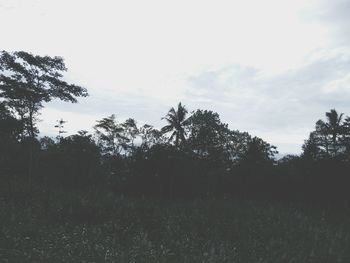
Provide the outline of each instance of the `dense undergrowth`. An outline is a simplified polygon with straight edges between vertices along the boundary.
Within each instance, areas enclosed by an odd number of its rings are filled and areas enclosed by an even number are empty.
[[[2,201],[0,207],[0,262],[183,262],[313,262],[317,263],[350,262],[350,219],[348,210],[309,206],[293,203],[286,203],[255,201],[241,201],[222,198],[218,199],[178,200],[142,199],[134,199],[118,197],[112,194],[90,193],[63,193],[51,193],[49,200],[42,196]]]

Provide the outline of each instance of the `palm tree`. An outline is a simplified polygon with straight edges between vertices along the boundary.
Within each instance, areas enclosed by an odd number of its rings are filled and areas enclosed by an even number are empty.
[[[168,112],[166,116],[161,119],[165,119],[168,123],[168,125],[164,126],[161,130],[162,133],[165,133],[172,132],[171,137],[170,135],[169,141],[172,141],[175,137],[175,144],[177,147],[181,144],[185,142],[185,137],[186,133],[185,128],[188,123],[188,119],[186,119],[186,116],[188,112],[184,105],[182,105],[180,101],[177,107],[176,111],[173,106]]]
[[[338,137],[342,134],[344,129],[343,122],[343,113],[339,114],[338,113],[335,109],[331,109],[331,111],[330,112],[326,112],[326,122],[322,121],[324,120],[318,120],[317,124],[324,135],[329,136],[330,136],[330,142],[332,149],[333,155],[337,154],[339,149],[338,140],[339,142]]]
[[[350,117],[348,117],[350,116],[346,117],[343,123],[344,128],[343,139],[342,139],[345,146],[345,151],[348,153],[350,153]],[[350,158],[350,155],[349,156]]]

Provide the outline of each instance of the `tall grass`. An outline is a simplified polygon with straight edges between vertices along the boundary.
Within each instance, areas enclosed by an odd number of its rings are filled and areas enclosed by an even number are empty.
[[[219,199],[186,201],[182,200],[173,201],[142,199],[126,199],[107,194],[90,193],[82,194],[52,193],[49,205],[40,197],[0,203],[0,262],[175,262],[288,262],[303,263],[310,262],[321,263],[350,262],[350,218],[348,212],[317,208],[312,208],[295,204],[242,201]]]

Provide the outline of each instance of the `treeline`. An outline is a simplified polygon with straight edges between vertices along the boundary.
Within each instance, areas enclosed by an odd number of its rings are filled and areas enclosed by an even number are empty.
[[[38,116],[44,103],[56,99],[75,103],[78,97],[88,96],[87,89],[63,81],[63,73],[67,70],[61,57],[36,56],[26,52],[10,52],[3,51],[0,56],[0,175],[1,191],[4,196],[15,196],[24,193],[40,192],[48,194],[56,189],[109,191],[129,196],[147,196],[167,198],[188,198],[210,196],[231,196],[237,198],[256,198],[310,201],[333,201],[346,204],[350,201],[349,187],[350,149],[350,117],[345,118],[334,110],[326,113],[326,120],[317,122],[316,127],[303,147],[303,153],[299,156],[287,156],[277,161],[275,157],[277,153],[276,147],[247,133],[229,129],[228,125],[222,122],[216,112],[200,109],[189,113],[184,105],[180,103],[163,117],[164,127],[159,130],[148,124],[140,125],[132,117],[120,123],[114,114],[96,121],[93,134],[83,130],[72,136],[64,136],[64,119],[57,123],[58,134],[56,138],[40,137],[37,126]]]

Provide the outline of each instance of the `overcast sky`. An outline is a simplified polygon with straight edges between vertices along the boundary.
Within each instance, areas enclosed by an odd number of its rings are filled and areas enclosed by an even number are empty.
[[[174,1],[160,0],[95,1],[81,0],[0,0],[0,49],[11,51],[23,50],[42,55],[63,56],[69,70],[65,77],[71,82],[88,88],[91,97],[81,99],[79,104],[56,102],[48,104],[42,113],[40,127],[42,133],[53,135],[57,133],[54,129],[55,121],[61,118],[67,119],[66,130],[72,133],[82,129],[89,130],[99,118],[115,113],[121,121],[128,117],[134,117],[141,124],[146,122],[159,127],[164,124],[161,120],[171,106],[175,106],[180,100],[190,111],[198,108],[214,110],[220,114],[222,121],[228,123],[230,128],[248,132],[276,145],[281,153],[299,153],[302,144],[318,119],[323,118],[325,112],[333,108],[350,116],[350,1],[330,0],[250,0],[226,1],[220,0],[206,1],[178,0]]]

